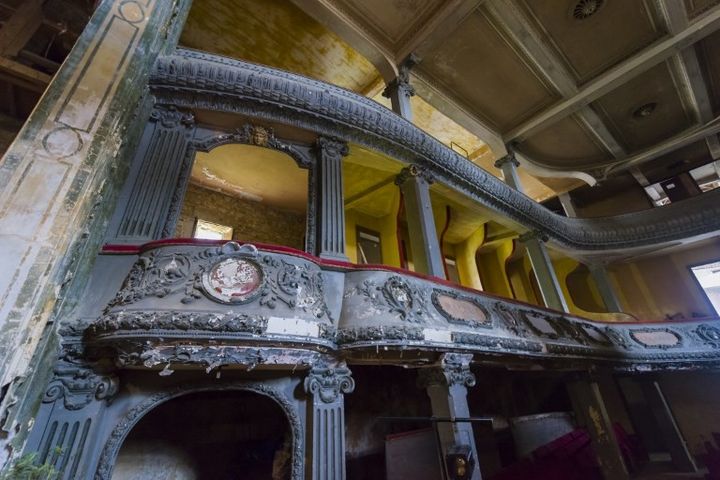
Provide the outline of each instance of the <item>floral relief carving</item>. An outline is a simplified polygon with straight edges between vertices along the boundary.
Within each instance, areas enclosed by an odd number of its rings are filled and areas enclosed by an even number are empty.
[[[349,294],[359,294],[376,307],[397,315],[404,321],[422,323],[429,314],[426,302],[427,292],[422,292],[416,287],[412,285],[400,276],[390,276],[381,286],[368,279],[354,288]]]

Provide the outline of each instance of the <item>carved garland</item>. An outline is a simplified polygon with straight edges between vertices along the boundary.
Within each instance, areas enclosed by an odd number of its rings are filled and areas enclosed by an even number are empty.
[[[110,480],[115,462],[121,446],[127,436],[134,426],[149,412],[163,403],[186,394],[210,391],[248,391],[265,396],[276,402],[285,413],[292,432],[293,443],[292,448],[293,454],[291,480],[299,480],[303,478],[304,453],[303,448],[303,428],[297,409],[285,395],[276,389],[261,383],[242,383],[234,385],[219,386],[215,385],[198,387],[186,386],[179,387],[172,390],[155,394],[134,407],[116,424],[104,446],[95,475],[95,480]]]
[[[423,323],[428,312],[426,302],[427,295],[401,277],[396,275],[388,278],[381,286],[370,280],[366,280],[347,293],[352,294],[359,294],[374,306],[399,316],[402,320],[417,323]]]

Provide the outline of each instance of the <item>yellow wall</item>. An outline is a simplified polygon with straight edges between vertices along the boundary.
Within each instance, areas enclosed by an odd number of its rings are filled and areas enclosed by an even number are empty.
[[[507,298],[513,298],[506,270],[506,261],[513,251],[513,240],[509,239],[501,242],[496,242],[492,245],[483,246],[477,256],[477,260],[484,291],[499,296]]]
[[[353,209],[346,211],[346,253],[350,261],[354,263],[358,263],[357,252],[357,246],[356,229],[359,226],[380,233],[383,264],[394,267],[400,267],[400,257],[398,248],[397,227],[397,211],[399,207],[399,192],[393,197],[393,206],[390,214],[380,217],[375,217],[363,214]]]
[[[702,291],[693,278],[688,266],[720,259],[720,240],[714,239],[689,248],[663,255],[654,256],[632,262],[613,265],[609,270],[625,311],[634,315],[641,320],[663,320],[668,315],[682,314],[687,318],[692,318],[693,313],[708,315],[714,314]]]
[[[455,246],[456,261],[459,277],[462,285],[483,291],[483,287],[478,270],[478,265],[476,261],[476,252],[481,245],[484,239],[485,229],[484,224],[465,240]]]

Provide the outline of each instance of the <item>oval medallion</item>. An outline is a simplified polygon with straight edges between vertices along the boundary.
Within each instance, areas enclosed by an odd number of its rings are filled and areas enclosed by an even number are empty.
[[[213,298],[225,303],[242,303],[253,299],[259,292],[264,279],[263,272],[260,266],[256,262],[241,258],[228,258],[218,263],[203,275],[203,286],[206,292]]]

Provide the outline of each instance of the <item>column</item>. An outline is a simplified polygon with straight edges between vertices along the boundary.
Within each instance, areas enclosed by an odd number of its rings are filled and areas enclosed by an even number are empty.
[[[592,440],[592,445],[599,462],[603,477],[607,480],[628,480],[629,476],[623,460],[621,451],[616,439],[611,421],[609,417],[597,382],[588,377],[574,380],[567,384],[568,392],[571,398],[578,424],[587,428]]]
[[[348,261],[345,251],[345,216],[343,190],[343,157],[349,154],[347,144],[339,140],[320,136],[315,146],[317,161],[316,167],[311,174],[317,175],[315,184],[319,191],[317,197],[316,215],[318,215],[317,230],[318,255],[322,258],[344,261]]]
[[[514,154],[511,150],[508,150],[508,154],[495,162],[495,167],[502,170],[504,182],[514,189],[524,194],[524,191],[517,172],[517,168],[519,164]]]
[[[87,277],[88,266],[96,256],[109,216],[107,202],[115,198],[122,181],[118,172],[129,160],[130,148],[141,134],[135,127],[145,93],[144,82],[158,55],[175,47],[191,2],[105,0],[98,3],[91,19],[67,58],[53,78],[31,115],[0,163],[0,263],[3,273],[0,277],[0,385],[7,393],[0,408],[0,417],[7,419],[4,425],[27,424],[27,419],[14,416],[25,405],[24,392],[39,388],[26,376],[48,321],[53,320],[57,299],[77,295]],[[65,303],[73,305],[73,297]]]
[[[649,408],[650,412],[664,444],[670,454],[674,466],[678,471],[687,472],[696,472],[697,470],[693,457],[688,448],[684,438],[676,422],[673,414],[658,382],[653,378],[640,377],[636,379],[640,385]]]
[[[569,192],[566,192],[558,194],[558,198],[560,202],[564,212],[567,217],[572,218],[577,217],[576,209]]]
[[[457,354],[447,353],[442,355],[438,365],[420,369],[418,373],[418,385],[426,390],[431,402],[433,417],[466,418],[471,417],[467,401],[467,387],[475,386],[475,377],[470,370],[469,366],[472,359],[472,354]],[[465,422],[438,422],[437,427],[442,455],[441,464],[444,470],[445,457],[450,447],[463,445],[469,447],[474,461],[472,480],[480,480],[481,478],[473,432],[472,424]]]
[[[569,312],[568,306],[563,294],[555,271],[544,244],[544,240],[538,232],[527,232],[519,237],[519,241],[525,246],[531,264],[544,302],[547,307],[558,311]]]
[[[410,122],[413,120],[410,98],[416,93],[410,83],[409,78],[411,68],[417,64],[420,60],[412,53],[399,67],[398,77],[389,83],[383,93],[386,98],[390,98],[392,106],[392,110],[399,115]]]
[[[622,312],[620,301],[616,294],[605,265],[600,263],[590,263],[588,267],[605,305],[609,312]]]
[[[321,365],[313,367],[306,378],[304,384],[306,394],[310,397],[308,419],[306,423],[307,435],[306,450],[311,458],[307,464],[308,476],[309,480],[342,480],[346,479],[345,454],[344,395],[354,390],[354,383],[349,369],[343,363],[335,366],[327,365]]]
[[[142,243],[160,238],[174,236],[175,225],[180,212],[194,156],[190,149],[195,125],[192,113],[181,111],[172,106],[158,106],[153,109],[134,158],[129,175],[118,201],[118,206],[108,228],[107,243]]]
[[[416,271],[444,279],[445,275],[442,253],[437,235],[432,208],[429,190],[429,186],[432,182],[432,177],[424,168],[417,165],[411,165],[402,170],[395,181],[402,191],[413,259]]]

